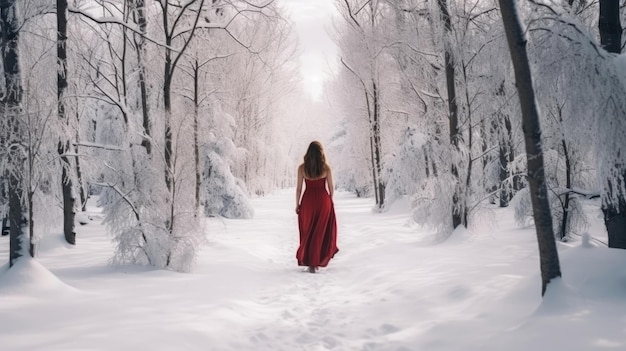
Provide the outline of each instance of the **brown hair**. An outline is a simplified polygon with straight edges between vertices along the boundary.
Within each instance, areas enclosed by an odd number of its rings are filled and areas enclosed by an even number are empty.
[[[305,175],[309,178],[320,178],[327,168],[325,156],[323,148],[320,142],[316,141],[310,142],[310,144],[304,157],[304,171]]]

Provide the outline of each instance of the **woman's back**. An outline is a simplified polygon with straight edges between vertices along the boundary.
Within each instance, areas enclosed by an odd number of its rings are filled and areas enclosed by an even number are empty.
[[[305,184],[306,186],[305,191],[308,189],[317,188],[321,188],[325,189],[326,187],[326,177],[322,177],[324,178],[313,179],[309,179],[305,178]]]

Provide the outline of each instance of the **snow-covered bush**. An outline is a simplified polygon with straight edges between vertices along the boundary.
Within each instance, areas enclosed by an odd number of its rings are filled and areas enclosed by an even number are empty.
[[[212,100],[207,110],[204,142],[201,152],[201,167],[202,171],[200,189],[200,200],[203,207],[204,215],[208,217],[219,216],[229,218],[248,219],[253,217],[255,211],[249,201],[249,197],[245,183],[234,175],[231,167],[247,157],[245,149],[237,147],[234,142],[235,137],[236,121],[232,115],[223,110],[222,105],[218,100]]]
[[[588,225],[587,218],[582,209],[582,205],[579,196],[581,196],[570,192],[575,189],[568,189],[565,185],[565,176],[566,172],[564,159],[557,149],[549,149],[544,152],[545,169],[545,175],[547,183],[549,200],[553,222],[553,227],[555,235],[565,234],[563,240],[566,240],[568,235],[572,233],[579,234],[586,230]],[[514,217],[517,224],[523,227],[533,224],[533,210],[528,187],[525,187],[516,194],[511,201],[514,208]],[[586,167],[580,160],[580,165],[572,164],[578,170],[573,178],[574,185],[578,187],[583,186],[588,186],[590,178],[595,178],[586,171],[580,171]],[[526,164],[517,160],[527,157],[522,153],[511,166],[521,166]],[[525,173],[525,169],[518,168],[516,172]],[[565,225],[565,231],[562,230]]]
[[[397,152],[384,161],[387,166],[384,170],[383,175],[386,185],[386,197],[385,208],[389,208],[395,200],[404,196],[416,193],[421,179],[426,177],[424,155],[422,149],[428,140],[427,136],[419,132],[413,127],[408,127],[405,131]]]
[[[245,184],[239,179],[234,177],[227,162],[224,161],[223,156],[218,153],[219,149],[210,150],[205,159],[205,163],[203,175],[203,195],[204,212],[205,216],[220,216],[228,218],[233,218],[248,219],[253,217],[254,213],[254,209],[248,199],[245,189]]]
[[[455,181],[450,174],[444,174],[437,177],[430,177],[426,179],[423,184],[423,189],[417,194],[410,197],[411,203],[413,210],[413,218],[416,223],[436,230],[438,240],[445,240],[452,231],[452,224],[450,220],[452,213],[453,206],[452,201]]]
[[[511,200],[511,204],[514,209],[514,218],[516,222],[520,227],[524,227],[532,224],[533,216],[533,210],[529,190],[527,186],[516,193]]]

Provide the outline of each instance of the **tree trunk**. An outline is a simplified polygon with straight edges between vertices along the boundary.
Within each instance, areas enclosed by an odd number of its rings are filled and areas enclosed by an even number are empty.
[[[505,130],[502,130],[502,125],[496,126],[500,130],[499,135],[499,158],[500,168],[499,172],[500,188],[500,207],[508,207],[509,202],[513,195],[513,192],[519,190],[519,185],[518,176],[514,175],[509,166],[513,163],[515,157],[512,136],[512,126],[508,115],[503,115],[502,118]],[[510,183],[507,187],[505,184],[508,178]]]
[[[508,177],[508,163],[507,152],[505,144],[500,140],[499,151],[499,176],[500,186],[499,203],[499,207],[508,207],[509,203],[509,192],[505,184],[506,180]]]
[[[488,167],[493,160],[489,154],[488,150],[490,146],[487,142],[490,140],[490,136],[498,131],[498,125],[496,119],[492,120],[490,127],[487,127],[487,121],[483,119],[480,123],[481,146],[481,150],[482,154],[481,161],[483,174],[485,174]],[[496,199],[495,195],[496,190],[500,189],[503,187],[494,184],[494,185],[487,187],[485,183],[484,189],[489,193],[489,203],[495,204]],[[502,184],[502,180],[500,180],[500,185]]]
[[[375,203],[378,205],[380,202],[378,188],[378,184],[376,167],[374,147],[374,135],[372,125],[373,125],[372,110],[369,99],[369,95],[366,88],[365,84],[363,84],[365,98],[368,115],[369,127],[370,155],[372,173],[373,187],[374,187]]]
[[[385,192],[385,186],[382,180],[381,150],[380,119],[380,98],[378,88],[376,82],[372,81],[373,93],[373,108],[372,129],[374,149],[374,158],[378,195],[377,193],[378,204],[377,202],[378,208],[382,208],[384,206]]]
[[[605,191],[607,195],[603,197],[603,203],[602,207],[604,219],[608,234],[608,246],[612,248],[617,248],[626,249],[626,194],[623,193],[620,180],[617,184],[608,180]],[[610,52],[618,54],[621,53],[621,37],[622,29],[620,21],[619,0],[600,0],[599,29],[602,47]],[[626,177],[626,172],[622,169],[623,165],[616,165],[618,172],[622,174],[622,177]]]
[[[145,148],[148,155],[150,155],[152,146],[150,138],[151,138],[151,125],[148,101],[148,94],[146,80],[146,72],[145,57],[146,53],[145,42],[145,36],[147,32],[147,21],[145,15],[145,0],[134,0],[134,9],[133,13],[141,35],[136,33],[134,35],[134,40],[137,52],[138,76],[138,81],[140,89],[140,95],[142,111],[142,123],[144,136],[141,143]]]
[[[193,126],[194,132],[194,153],[195,175],[195,211],[197,216],[200,203],[200,196],[201,174],[200,164],[199,149],[199,90],[199,71],[200,67],[198,62],[196,58],[194,69],[194,122]]]
[[[163,94],[163,98],[165,114],[164,139],[164,155],[166,167],[165,172],[165,182],[168,190],[171,191],[172,187],[172,142],[171,119],[171,98],[172,66],[172,37],[169,24],[169,2],[163,2],[162,16],[163,28],[165,35],[165,56]]]
[[[469,209],[467,203],[471,186],[473,163],[473,157],[471,151],[473,147],[473,138],[472,115],[472,99],[470,99],[469,93],[467,71],[467,66],[463,60],[462,62],[462,72],[465,88],[465,96],[467,107],[467,118],[466,118],[468,129],[466,146],[469,151],[466,171],[467,173],[463,192],[464,196],[461,204],[462,208],[463,224],[466,228],[468,225]]]
[[[613,53],[621,53],[621,43],[622,29],[620,21],[620,0],[600,0],[599,3],[600,7],[599,20],[599,29],[602,47],[606,50]]]
[[[514,149],[512,127],[509,116],[504,113],[498,113],[498,118],[493,123],[494,130],[498,136],[499,150],[499,179],[500,183],[499,202],[499,207],[508,207],[510,200],[513,195],[513,191],[519,190],[515,176],[509,166],[514,162]],[[495,95],[502,99],[506,98],[505,82],[503,79]]]
[[[0,48],[3,64],[3,70],[6,89],[6,94],[1,102],[3,116],[7,127],[3,132],[7,133],[2,137],[3,149],[8,150],[8,169],[5,174],[8,184],[8,195],[9,211],[8,215],[10,240],[9,257],[9,267],[13,266],[18,258],[24,254],[24,245],[29,244],[29,252],[32,257],[34,252],[33,239],[28,237],[28,214],[22,199],[26,197],[26,191],[24,181],[25,165],[24,153],[20,146],[25,143],[24,130],[20,117],[23,91],[21,81],[21,74],[19,62],[19,31],[20,26],[18,15],[17,0],[9,0],[3,2],[0,8],[0,23],[2,34],[0,44]]]
[[[559,260],[553,229],[546,182],[545,178],[539,114],[534,93],[531,73],[527,55],[525,35],[520,18],[518,17],[516,1],[511,0],[499,0],[505,30],[515,73],[516,84],[522,111],[522,119],[528,168],[528,181],[529,185],[539,249],[542,280],[542,296],[544,295],[548,284],[553,279],[561,276]]]
[[[23,185],[18,177],[12,175],[8,175],[9,189],[9,224],[10,246],[10,254],[9,263],[10,267],[14,265],[17,259],[24,254],[24,246],[28,242],[33,242],[31,241],[27,241],[27,215],[24,213],[26,209],[22,202],[21,197],[23,190]],[[30,252],[31,258],[33,255],[33,251],[31,248]]]
[[[173,158],[174,157],[172,127],[171,124],[172,113],[171,96],[171,87],[176,66],[178,61],[182,56],[193,38],[199,20],[202,14],[202,10],[205,0],[193,0],[181,8],[181,12],[177,14],[177,18],[170,28],[170,4],[167,0],[161,3],[162,11],[162,22],[165,35],[165,56],[164,75],[163,96],[165,115],[164,140],[165,145],[164,149],[165,167],[165,182],[170,194],[170,218],[166,219],[166,226],[171,235],[174,229],[174,217],[176,198]],[[176,25],[182,25],[179,20],[186,10],[193,12],[190,7],[195,1],[200,1],[196,11],[195,18],[188,37],[182,41],[184,41],[183,47],[173,56],[172,44],[175,33]],[[168,255],[168,267],[170,262],[170,255]]]
[[[64,234],[66,241],[70,244],[75,245],[76,241],[75,224],[75,197],[73,187],[73,180],[71,174],[71,163],[66,155],[70,150],[70,143],[69,138],[66,133],[62,133],[58,145],[58,152],[60,156],[62,172],[61,182],[63,203],[64,225]],[[67,76],[68,72],[67,67],[67,51],[66,47],[67,39],[67,17],[68,5],[67,0],[57,0],[57,60],[58,64],[57,85],[58,107],[58,118],[67,126],[69,126],[66,114],[66,108],[65,95],[68,84]]]
[[[603,209],[605,225],[608,233],[608,246],[611,248],[615,248],[626,249],[626,202],[623,196],[619,196],[617,203],[614,202],[610,202],[606,199],[604,200]],[[618,191],[620,186],[613,187],[610,181],[608,182],[609,196],[611,191]]]
[[[175,203],[173,177],[173,168],[172,161],[173,151],[171,123],[171,87],[173,71],[172,56],[172,37],[169,24],[169,2],[163,2],[163,9],[162,16],[166,47],[165,48],[165,56],[163,94],[164,110],[165,114],[164,119],[164,148],[165,170],[165,181],[167,189],[170,193],[168,218],[165,219],[165,225],[170,235],[174,232],[174,211]],[[171,258],[171,250],[167,256],[167,261],[166,265],[169,266]]]
[[[445,48],[444,60],[448,98],[449,118],[449,135],[452,152],[459,152],[459,141],[460,137],[458,127],[458,107],[456,99],[455,74],[455,66],[454,59],[452,55],[448,36],[452,34],[452,27],[450,15],[448,9],[446,0],[437,0],[445,30],[444,44]],[[461,225],[465,225],[463,220],[464,216],[461,207],[459,172],[456,164],[452,160],[451,165],[451,173],[456,181],[455,190],[453,196],[452,227],[455,228]]]
[[[430,168],[428,155],[426,147],[422,147],[422,150],[424,158],[424,167],[426,179],[430,177]]]
[[[171,59],[168,54],[166,54],[165,73],[165,78],[163,90],[164,98],[165,119],[164,136],[165,145],[164,148],[164,154],[166,166],[165,175],[165,180],[167,188],[171,191],[173,185],[172,164],[172,155],[173,151],[172,146],[171,113],[171,77],[170,73],[171,65]],[[170,48],[165,50],[169,52]]]
[[[569,229],[569,208],[571,199],[571,195],[569,191],[566,191],[564,196],[563,205],[563,213],[560,231],[559,235],[559,239],[563,241],[566,239]],[[562,146],[565,160],[566,182],[566,189],[572,189],[572,174],[571,163],[568,150],[566,141],[562,138]]]
[[[373,109],[372,114],[372,120],[371,129],[373,140],[373,154],[375,167],[376,179],[375,187],[377,192],[377,204],[379,209],[382,209],[384,205],[385,195],[385,185],[382,179],[382,162],[381,157],[382,153],[381,148],[380,115],[380,93],[376,77],[377,72],[372,71],[373,76],[372,81],[372,105]],[[373,31],[376,26],[375,14],[376,10],[376,5],[374,1],[369,1],[370,15],[370,24]]]
[[[378,205],[380,202],[379,194],[378,189],[378,184],[376,166],[374,152],[374,139],[372,131],[370,129],[370,135],[369,139],[370,143],[370,155],[372,171],[372,175],[374,190],[375,199],[375,203]]]
[[[86,211],[86,207],[87,197],[86,187],[83,176],[81,166],[80,160],[77,156],[76,161],[76,171],[77,181],[79,189],[80,202],[81,206],[80,207],[83,212]],[[78,145],[73,149],[77,155],[79,151]],[[78,142],[80,138],[77,130],[76,141]],[[78,121],[78,115],[77,118]]]

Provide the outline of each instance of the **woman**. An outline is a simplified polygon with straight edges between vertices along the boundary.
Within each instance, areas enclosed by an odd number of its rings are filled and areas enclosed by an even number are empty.
[[[322,145],[314,140],[309,146],[304,158],[304,163],[298,167],[297,176],[296,203],[296,211],[298,218],[300,237],[300,245],[296,254],[299,266],[308,266],[309,273],[315,273],[319,267],[326,267],[330,260],[338,250],[336,244],[337,230],[334,207],[332,199],[334,191],[332,173],[330,168],[326,161]],[[304,194],[302,190],[302,184],[304,180],[305,186]]]

